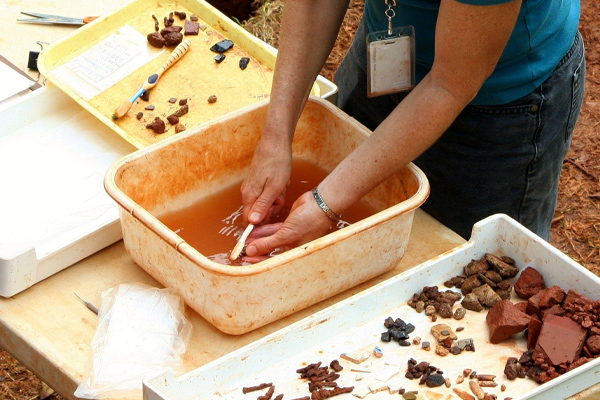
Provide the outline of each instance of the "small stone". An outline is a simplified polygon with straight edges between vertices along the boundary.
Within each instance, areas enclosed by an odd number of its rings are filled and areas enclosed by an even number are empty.
[[[174,103],[178,100],[175,98],[171,98],[167,101],[169,101],[169,103]]]
[[[461,320],[466,314],[466,309],[462,307],[458,307],[455,311],[453,315],[453,318],[457,320]],[[457,330],[458,332],[458,329]]]
[[[155,109],[155,106],[153,105],[149,105],[145,107],[145,110],[149,110],[151,111]]]
[[[214,57],[215,62],[219,64],[226,58],[226,55],[224,54],[219,54]]]
[[[437,345],[435,351],[437,355],[444,357],[448,355],[449,354],[449,350],[443,346],[439,345]]]
[[[198,16],[195,14],[193,14],[190,16],[190,20],[194,21],[198,21]]]
[[[139,121],[143,116],[143,112],[139,112],[136,114],[136,117]]]
[[[239,66],[241,70],[245,70],[247,67],[249,63],[250,59],[247,57],[241,57],[239,62]]]
[[[424,302],[422,301],[418,301],[415,306],[415,310],[419,313],[420,313],[424,310],[425,306]]]
[[[471,293],[473,289],[482,285],[483,284],[479,278],[478,275],[471,275],[465,280],[461,286],[461,293],[466,296],[467,294]]]
[[[460,332],[464,330],[465,328],[462,326],[460,326],[455,329],[456,332]]]
[[[177,124],[176,126],[175,124],[175,133],[180,133],[184,131],[185,131],[185,125],[181,124]]]
[[[421,338],[417,336],[417,338],[416,336],[413,340],[413,344],[415,345],[419,345],[421,342]]]
[[[425,382],[425,384],[429,387],[437,387],[445,384],[445,378],[440,374],[430,374],[427,378]]]
[[[212,95],[207,99],[208,103],[212,104],[216,102],[217,101],[217,97],[216,95]]]
[[[177,116],[173,115],[169,115],[167,118],[168,122],[172,125],[177,125],[179,122],[179,118]]]
[[[424,341],[421,343],[421,347],[425,350],[429,350],[430,348],[430,342],[426,341]]]
[[[519,271],[515,266],[507,263],[500,258],[490,253],[486,253],[485,256],[486,261],[492,266],[494,270],[498,272],[503,278],[512,278],[516,276]]]
[[[441,317],[446,318],[451,318],[453,314],[452,312],[452,308],[449,304],[445,303],[442,303],[439,308],[438,312]]]
[[[436,311],[434,306],[432,305],[428,305],[425,309],[425,315],[430,316],[434,314],[435,314]]]
[[[594,335],[596,336],[591,336],[587,339],[586,344],[587,347],[592,354],[599,354],[600,352],[600,336],[598,335]]]
[[[499,301],[502,300],[498,294],[487,284],[483,285],[473,289],[472,293],[476,295],[479,302],[482,306],[487,307],[491,307]]]
[[[182,99],[180,100],[179,101],[179,105],[181,106],[186,105],[188,100],[186,99]]]
[[[461,304],[465,309],[478,312],[482,311],[484,309],[482,305],[480,304],[478,299],[476,295],[472,293],[468,293],[462,301]]]

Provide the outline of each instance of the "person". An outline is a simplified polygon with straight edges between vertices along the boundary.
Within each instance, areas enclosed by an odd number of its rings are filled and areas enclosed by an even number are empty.
[[[431,194],[422,209],[468,240],[474,222],[496,213],[506,213],[547,241],[556,204],[560,171],[582,103],[585,77],[584,45],[578,30],[580,6],[577,0],[366,0],[364,13],[352,44],[336,74],[339,107],[374,132],[339,164],[317,187],[317,193],[305,192],[293,204],[288,218],[282,224],[266,225],[271,214],[281,209],[292,165],[291,145],[296,125],[312,85],[333,46],[349,1],[296,0],[285,3],[278,56],[268,111],[261,138],[254,153],[249,172],[241,187],[244,219],[250,223],[264,225],[256,228],[246,249],[249,258],[267,254],[276,249],[295,247],[326,234],[337,216],[384,180],[412,161],[423,170],[430,182]],[[394,10],[393,26],[414,26],[416,86],[407,92],[368,97],[367,92],[367,37],[370,32],[386,31],[389,19],[386,10]]]

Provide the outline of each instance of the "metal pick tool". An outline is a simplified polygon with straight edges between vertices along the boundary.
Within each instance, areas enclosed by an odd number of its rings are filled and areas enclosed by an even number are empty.
[[[246,239],[252,231],[254,227],[253,223],[248,225],[240,237],[238,241],[232,251],[229,258],[232,261],[236,260],[240,255],[244,247]]]

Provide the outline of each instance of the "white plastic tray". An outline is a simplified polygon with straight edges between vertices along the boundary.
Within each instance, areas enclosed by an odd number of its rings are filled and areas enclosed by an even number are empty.
[[[117,205],[105,192],[103,185],[104,174],[112,163],[135,149],[61,91],[52,86],[45,86],[24,97],[20,101],[0,109],[2,128],[0,132],[0,289],[0,296],[10,297],[120,239],[121,235]]]
[[[564,288],[573,288],[594,300],[600,292],[600,279],[553,247],[505,215],[495,215],[476,224],[470,241],[445,254],[384,282],[186,374],[176,379],[170,371],[144,379],[144,400],[179,400],[204,399],[253,400],[263,392],[242,394],[242,387],[273,381],[276,388],[275,394],[284,393],[286,399],[309,395],[306,384],[299,379],[295,370],[309,363],[321,361],[327,364],[342,353],[361,349],[372,350],[375,344],[383,349],[384,357],[380,359],[372,357],[374,373],[378,360],[390,360],[400,366],[400,373],[395,376],[407,390],[418,390],[429,399],[428,392],[457,397],[451,390],[444,387],[431,389],[403,378],[408,357],[413,357],[419,361],[425,360],[444,370],[444,375],[450,378],[453,386],[469,391],[467,381],[456,386],[456,377],[465,368],[472,368],[480,373],[495,374],[497,383],[506,383],[507,391],[502,393],[499,388],[485,388],[486,392],[497,394],[500,399],[511,397],[515,399],[564,399],[595,384],[600,370],[600,358],[592,361],[543,385],[539,385],[527,378],[508,381],[502,373],[507,356],[519,356],[526,348],[523,334],[498,345],[486,343],[485,313],[471,313],[461,321],[437,319],[454,327],[462,325],[467,328],[459,334],[459,338],[474,337],[477,352],[465,352],[456,356],[441,357],[414,346],[403,348],[394,343],[383,343],[378,340],[381,332],[385,331],[383,320],[388,316],[399,317],[415,324],[417,329],[410,337],[418,336],[431,341],[428,332],[432,323],[406,305],[406,301],[425,286],[439,284],[460,273],[470,260],[480,258],[486,252],[512,257],[520,268],[533,265],[542,273],[548,285],[559,285]],[[358,388],[368,380],[355,381],[356,372],[349,372],[350,362],[339,359],[345,367],[339,386],[354,386]],[[388,390],[368,395],[367,400],[389,398]],[[340,400],[357,400],[352,394],[342,394]]]

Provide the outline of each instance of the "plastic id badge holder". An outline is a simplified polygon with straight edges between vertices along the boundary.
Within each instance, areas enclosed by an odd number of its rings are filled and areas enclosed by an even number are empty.
[[[370,33],[367,37],[367,96],[371,97],[400,92],[407,91],[413,88],[415,84],[415,42],[414,27],[406,26]]]

